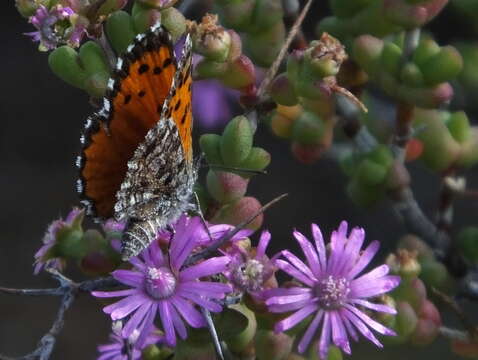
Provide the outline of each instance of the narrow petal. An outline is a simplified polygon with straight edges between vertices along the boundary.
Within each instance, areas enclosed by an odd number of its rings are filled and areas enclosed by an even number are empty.
[[[180,272],[180,281],[187,281],[197,279],[202,277],[214,275],[224,271],[227,265],[230,261],[230,258],[226,256],[216,257],[208,259],[198,264],[191,266]]]
[[[209,310],[213,312],[218,312],[222,311],[222,306],[217,303],[210,301],[206,299],[205,298],[193,293],[182,291],[183,292],[178,292],[178,296],[179,295],[186,298],[190,300],[194,303]]]
[[[364,284],[375,281],[376,279],[381,278],[388,274],[390,270],[388,266],[389,265],[384,264],[377,267],[365,274],[351,281],[359,286],[359,284]]]
[[[350,286],[351,291],[349,295],[352,298],[366,298],[380,295],[388,292],[398,286],[400,282],[400,276],[394,276],[390,275],[365,283],[361,282],[358,284],[352,282]]]
[[[133,287],[137,287],[141,286],[144,281],[145,276],[144,275],[144,274],[137,271],[125,270],[117,270],[112,272],[112,276],[117,280],[126,285],[132,286]]]
[[[342,310],[343,310],[342,314],[357,328],[360,333],[372,342],[377,346],[381,348],[383,347],[383,346],[368,328],[361,320],[347,309],[343,308]]]
[[[172,266],[174,269],[179,270],[188,256],[189,256],[192,250],[196,245],[196,240],[193,235],[193,234],[199,227],[203,226],[199,217],[194,217],[190,219],[185,232],[181,237],[182,243],[182,247],[179,247],[176,256],[171,256]]]
[[[381,334],[386,335],[393,336],[397,334],[392,330],[386,327],[374,320],[364,313],[356,308],[352,306],[347,304],[345,307],[364,322],[365,324]]]
[[[178,289],[179,294],[183,291],[193,293],[207,297],[212,298],[220,299],[224,298],[224,294],[232,291],[231,285],[222,283],[212,282],[187,282],[185,283],[181,283]]]
[[[287,330],[293,327],[310,315],[312,313],[318,309],[318,305],[314,304],[311,304],[306,306],[294,313],[288,317],[276,323],[274,327],[275,332],[282,332]]]
[[[338,311],[331,311],[330,313],[332,333],[332,338],[335,345],[340,348],[346,353],[350,355],[351,354],[351,350],[346,330]]]
[[[140,334],[136,342],[136,347],[140,348],[149,341],[150,336],[154,326],[154,320],[158,311],[158,303],[152,303],[151,306],[139,328]]]
[[[92,295],[96,297],[108,298],[113,297],[118,297],[131,295],[137,293],[139,293],[138,289],[132,288],[134,289],[130,289],[115,291],[95,291],[91,292]]]
[[[137,257],[133,257],[128,260],[128,261],[135,267],[142,272],[144,272],[146,268],[146,265]]]
[[[359,340],[358,335],[353,326],[351,322],[348,318],[348,317],[344,315],[344,309],[343,308],[339,310],[343,323],[344,323],[348,333],[354,340],[354,341],[358,341]]]
[[[147,267],[155,267],[155,264],[154,264],[152,259],[150,255],[150,246],[144,250],[141,254],[142,259],[143,257],[144,262]]]
[[[353,228],[348,238],[343,255],[338,265],[337,263],[336,275],[346,275],[351,269],[355,264],[358,258],[361,247],[362,247],[365,236],[365,231],[361,228]]]
[[[337,267],[339,263],[343,256],[344,249],[347,237],[346,238],[347,224],[345,221],[342,221],[340,225],[338,230],[332,232],[330,244],[331,249],[328,263],[327,268],[327,272],[334,275],[337,274]]]
[[[304,352],[307,348],[312,340],[312,339],[316,333],[320,322],[323,316],[324,312],[323,310],[319,310],[312,321],[309,325],[307,329],[299,343],[298,348],[299,353],[304,353]]]
[[[255,258],[260,260],[261,259],[265,256],[265,253],[271,238],[271,235],[269,231],[265,230],[266,231],[263,231],[260,237],[259,244],[258,244]]]
[[[297,257],[289,251],[284,249],[281,253],[288,261],[306,276],[314,281],[317,281],[317,278],[315,276],[306,264],[305,264]]]
[[[391,307],[388,306],[383,304],[377,304],[361,299],[356,299],[352,300],[352,303],[360,305],[369,309],[374,310],[380,312],[391,314],[396,314],[397,312],[396,310]]]
[[[331,329],[330,328],[330,316],[328,312],[325,312],[324,317],[324,319],[322,327],[322,332],[319,343],[319,355],[321,359],[327,359],[328,352],[330,344]]]
[[[286,304],[293,303],[299,301],[308,300],[312,299],[312,293],[310,290],[310,292],[298,294],[283,296],[277,296],[271,297],[266,300],[266,305],[271,305]]]
[[[122,331],[122,335],[124,338],[128,338],[132,333],[135,329],[137,329],[140,323],[144,320],[145,316],[151,307],[152,303],[148,302],[141,305],[130,318],[125,325]]]
[[[159,267],[164,265],[164,255],[161,249],[160,249],[158,241],[153,241],[153,242],[150,246],[150,253],[152,262],[154,263],[155,267]]]
[[[277,313],[289,312],[297,310],[302,308],[307,305],[313,303],[317,303],[307,299],[306,300],[296,301],[298,302],[293,302],[285,304],[276,304],[268,305],[268,309],[270,312]]]
[[[266,298],[277,296],[285,296],[301,294],[306,293],[310,293],[311,289],[310,288],[300,287],[294,287],[290,288],[274,288],[265,290],[262,292],[262,296]]]
[[[298,231],[294,231],[293,235],[296,239],[301,247],[302,250],[306,258],[307,263],[312,271],[316,278],[320,277],[321,272],[321,268],[318,256],[316,251],[306,237]]]
[[[174,327],[170,310],[170,305],[167,301],[163,300],[159,302],[158,307],[163,328],[166,338],[166,343],[170,346],[174,347],[176,344],[176,339]]]
[[[176,330],[181,339],[186,339],[187,335],[187,331],[185,326],[184,323],[175,309],[174,306],[170,306],[169,308],[172,318],[173,323]]]
[[[316,224],[312,224],[311,226],[312,228],[312,232],[317,250],[318,255],[321,269],[322,272],[325,272],[327,267],[326,254],[326,250],[323,238],[323,236],[320,229]]]
[[[379,248],[380,245],[378,241],[374,241],[369,244],[369,245],[364,251],[358,260],[347,275],[347,276],[349,280],[355,278],[355,276],[361,272],[370,262],[377,252]]]
[[[137,294],[125,298],[115,303],[105,307],[103,310],[105,313],[109,314],[113,320],[123,319],[122,318],[128,315],[135,310],[140,306],[149,300],[142,294]]]
[[[178,296],[176,296],[171,299],[172,304],[174,305],[176,309],[181,315],[188,323],[191,327],[195,328],[204,327],[206,324],[203,315],[197,310],[187,301],[183,299]]]
[[[275,261],[276,266],[288,274],[304,284],[309,286],[312,287],[314,286],[314,281],[302,273],[289,263],[283,260],[279,259]]]

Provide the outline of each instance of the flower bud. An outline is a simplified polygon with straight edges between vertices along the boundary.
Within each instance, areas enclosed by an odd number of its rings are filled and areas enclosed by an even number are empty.
[[[220,171],[209,170],[207,177],[207,187],[210,195],[217,201],[222,204],[229,203],[238,200],[244,196],[247,190],[248,180],[244,179],[240,176],[232,173]]]
[[[366,186],[360,183],[356,177],[352,177],[350,181],[347,186],[347,194],[356,205],[367,208],[373,206],[384,198],[385,193],[383,188],[375,186]]]
[[[469,138],[462,145],[462,152],[458,160],[457,165],[466,168],[470,167],[474,165],[478,162],[478,127],[474,126],[470,127],[470,131]]]
[[[383,69],[392,75],[396,76],[401,68],[402,56],[402,50],[399,46],[392,42],[388,41],[384,43],[384,44],[380,59],[380,63],[383,67]]]
[[[432,321],[428,319],[423,318],[419,318],[415,330],[410,338],[412,344],[422,346],[428,345],[432,343],[439,333],[439,327]]]
[[[255,70],[254,65],[248,57],[244,55],[242,55],[237,58],[229,63],[227,70],[223,75],[219,77],[223,84],[234,89],[240,90],[252,85],[255,83]]]
[[[102,97],[106,90],[108,80],[110,76],[110,68],[106,56],[100,46],[93,41],[88,41],[81,46],[79,52],[79,58],[87,76],[85,80],[85,90],[91,95],[95,97]]]
[[[392,164],[387,174],[386,185],[388,190],[393,190],[402,189],[410,185],[411,180],[410,175],[407,169],[401,161],[395,160]]]
[[[294,122],[292,132],[292,139],[298,143],[304,145],[312,145],[320,143],[320,138],[323,136],[325,128],[324,121],[320,118],[314,114],[310,112],[303,112],[298,119]]]
[[[453,352],[458,355],[463,357],[475,359],[478,357],[478,341],[474,341],[468,342],[457,340],[453,340],[451,343],[451,347]]]
[[[376,319],[382,324],[388,327],[394,325],[396,320],[395,321],[396,314],[393,314],[380,312],[375,314],[374,319]],[[382,304],[386,305],[393,309],[397,309],[397,304],[395,300],[391,296],[387,295],[383,295],[379,297],[379,303]]]
[[[176,42],[185,32],[187,28],[186,22],[186,18],[184,16],[179,10],[174,7],[170,7],[161,11],[161,22],[164,27],[170,32],[173,42]]]
[[[400,81],[409,86],[414,87],[420,87],[424,85],[424,77],[422,73],[420,68],[415,64],[411,62],[407,62],[402,68],[400,74]]]
[[[220,151],[221,136],[216,134],[205,134],[200,137],[199,143],[201,149],[204,154],[208,164],[213,165],[219,165],[223,164],[223,163]]]
[[[353,54],[354,58],[359,64],[367,73],[372,74],[376,73],[380,68],[379,63],[384,46],[384,42],[377,38],[370,35],[362,35],[355,39],[353,47]]]
[[[406,337],[410,336],[414,331],[416,327],[418,322],[418,318],[416,313],[409,303],[404,301],[399,301],[397,304],[397,309],[396,322],[394,328],[399,336]]]
[[[463,60],[459,52],[452,46],[446,46],[441,48],[439,52],[431,57],[420,67],[425,81],[428,84],[432,85],[451,80],[455,78],[461,71],[463,67]]]
[[[320,157],[324,151],[324,147],[319,144],[303,144],[294,141],[291,145],[291,149],[296,159],[302,163],[307,164],[311,164],[317,161]]]
[[[405,249],[409,251],[413,251],[417,253],[417,258],[421,263],[426,259],[434,259],[433,250],[423,241],[417,236],[413,234],[404,235],[399,241],[398,247]]]
[[[215,2],[215,4],[218,8],[219,15],[223,24],[228,28],[232,28],[238,31],[247,31],[250,27],[250,23],[257,4],[255,0],[229,1],[231,0],[220,0]]]
[[[203,18],[201,23],[198,24],[192,23],[191,32],[195,51],[208,59],[219,62],[223,62],[227,59],[231,45],[231,37],[229,32],[221,26],[217,24],[217,15],[206,14]]]
[[[143,33],[147,32],[149,28],[161,20],[161,15],[160,11],[155,8],[152,8],[146,5],[142,4],[138,2],[135,2],[132,9],[132,17],[136,33]]]
[[[460,143],[463,143],[469,139],[471,134],[471,129],[469,120],[465,112],[459,111],[451,114],[446,124],[450,132],[454,139]]]
[[[337,74],[343,61],[347,58],[344,47],[338,40],[327,33],[323,33],[319,41],[312,41],[308,49],[305,50],[304,55],[304,60],[307,65],[315,75],[321,77],[333,76]]]
[[[51,52],[48,58],[49,65],[54,74],[67,83],[80,89],[84,89],[85,81],[87,76],[84,70],[80,65],[80,62],[78,54],[75,50],[68,46],[62,46]]]
[[[80,266],[81,270],[87,275],[92,276],[103,276],[107,275],[115,269],[116,265],[119,261],[120,257],[118,256],[116,260],[109,256],[104,252],[99,252],[95,251],[89,253],[81,259]]]
[[[281,105],[288,106],[293,106],[298,103],[298,99],[295,93],[294,85],[288,80],[287,73],[282,73],[275,78],[272,83],[269,92],[273,100],[277,103]]]
[[[220,143],[220,152],[225,165],[236,167],[240,166],[241,163],[246,160],[250,153],[252,148],[253,138],[253,133],[248,119],[243,116],[237,116],[229,122],[223,132]]]
[[[28,18],[34,15],[38,7],[37,1],[33,0],[15,0],[15,5],[17,9],[19,12],[23,17]]]
[[[250,152],[248,157],[241,163],[240,167],[245,169],[261,171],[265,169],[270,163],[271,159],[271,155],[267,151],[262,148],[257,147],[253,147]],[[253,175],[246,172],[242,172],[238,171],[238,174],[245,178],[249,178]]]
[[[264,67],[270,67],[278,55],[286,37],[286,31],[284,23],[282,21],[275,24],[275,25],[258,33],[253,32],[245,34],[243,37],[244,42],[244,46],[250,56],[256,65]],[[272,1],[264,1],[260,3],[271,2]]]
[[[441,50],[440,46],[436,43],[433,39],[422,36],[419,43],[412,56],[412,60],[415,64],[421,68],[429,60],[434,56],[438,54]]]
[[[108,17],[105,28],[108,39],[113,48],[118,54],[122,54],[126,51],[127,47],[131,44],[136,34],[133,21],[131,17],[127,12],[123,11],[116,11]]]
[[[292,349],[293,343],[293,339],[288,335],[284,333],[274,333],[273,331],[269,330],[258,329],[254,340],[256,348],[256,357],[260,359],[281,360],[287,357],[290,353]]]
[[[436,0],[416,5],[410,4],[402,0],[384,0],[383,13],[386,19],[394,23],[407,29],[411,29],[422,26],[435,17],[449,1],[447,0]]]
[[[396,254],[390,254],[387,258],[386,262],[390,269],[393,273],[399,275],[403,281],[411,280],[417,277],[420,273],[421,268],[420,264],[417,260],[417,254],[414,252],[410,252],[404,249],[399,249]]]
[[[363,159],[357,167],[355,171],[355,175],[358,182],[364,185],[369,186],[379,185],[379,184],[383,183],[387,175],[388,169],[381,165],[368,159]]]
[[[212,222],[217,224],[222,223],[234,225],[237,225],[246,220],[258,211],[262,207],[258,200],[252,197],[244,197],[236,202],[223,206],[215,216],[212,220]],[[263,214],[259,214],[246,228],[256,230],[262,225],[263,219]]]
[[[405,158],[408,163],[417,159],[422,155],[424,146],[423,147],[423,143],[419,140],[415,138],[411,138],[407,143],[406,148],[406,154]]]

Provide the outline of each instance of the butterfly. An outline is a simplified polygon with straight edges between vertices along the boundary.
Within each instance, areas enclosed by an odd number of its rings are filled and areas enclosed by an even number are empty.
[[[88,214],[100,221],[113,216],[116,221],[126,221],[126,226],[122,240],[122,256],[124,260],[137,255],[153,241],[158,231],[173,223],[191,207],[190,199],[197,176],[197,170],[193,160],[191,135],[193,121],[191,105],[192,65],[192,46],[189,34],[186,38],[180,59],[176,60],[171,37],[165,28],[158,24],[145,33],[138,35],[117,62],[116,68],[108,82],[108,89],[103,100],[103,107],[87,119],[81,139],[82,150],[76,161],[81,174],[77,183],[77,190]]]

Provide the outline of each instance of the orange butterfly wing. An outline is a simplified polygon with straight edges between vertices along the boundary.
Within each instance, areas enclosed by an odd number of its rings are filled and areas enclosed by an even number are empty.
[[[159,121],[164,101],[169,92],[177,67],[171,40],[166,30],[160,26],[152,28],[148,33],[138,36],[122,58],[118,62],[117,69],[108,83],[109,90],[104,100],[103,108],[88,119],[81,140],[83,146],[81,154],[77,160],[77,165],[80,169],[80,178],[77,185],[77,189],[89,214],[99,218],[112,217],[117,193],[126,174],[128,162],[147,133]]]

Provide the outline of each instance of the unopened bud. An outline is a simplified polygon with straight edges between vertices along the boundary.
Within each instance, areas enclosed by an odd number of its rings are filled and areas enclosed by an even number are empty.
[[[198,24],[192,23],[190,25],[194,46],[196,52],[213,61],[224,62],[228,56],[231,43],[231,34],[224,28],[217,24],[217,15],[206,14],[203,18],[201,23]]]
[[[340,41],[326,33],[323,33],[319,41],[312,41],[309,48],[304,52],[304,57],[310,65],[313,72],[320,77],[334,76],[339,72],[341,64],[347,57],[344,46],[340,42]]]

